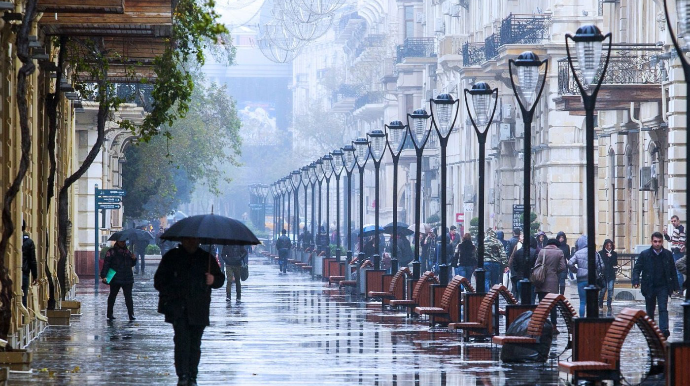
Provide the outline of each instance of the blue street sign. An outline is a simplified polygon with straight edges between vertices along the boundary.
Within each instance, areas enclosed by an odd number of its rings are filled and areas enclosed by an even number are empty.
[[[96,198],[96,202],[100,204],[101,203],[118,203],[122,202],[122,198],[120,197],[104,196],[100,196]]]
[[[125,195],[125,191],[120,189],[103,189],[97,191],[97,196],[123,196]]]
[[[97,208],[100,209],[120,209],[122,205],[118,204],[97,204]]]

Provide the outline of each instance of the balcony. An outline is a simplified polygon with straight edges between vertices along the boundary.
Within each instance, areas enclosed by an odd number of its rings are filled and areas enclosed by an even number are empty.
[[[631,102],[637,103],[659,101],[661,97],[661,82],[666,78],[664,65],[658,65],[652,61],[653,54],[661,51],[661,47],[652,44],[646,45],[614,44],[608,68],[597,99],[597,110],[628,110]],[[561,97],[556,99],[558,110],[584,112],[578,88],[566,58],[558,60],[558,92]],[[605,52],[602,56],[602,68],[605,58]]]
[[[440,40],[439,45],[439,56],[442,58],[449,55],[462,55],[463,44],[462,43],[462,38],[455,36],[446,36]]]
[[[397,59],[396,63],[402,63],[409,58],[436,58],[435,43],[434,38],[409,38],[405,40],[404,44],[397,46]]]
[[[369,92],[357,98],[354,102],[354,109],[353,116],[366,120],[373,120],[383,117],[384,104],[385,102],[384,95],[380,92]]]
[[[494,34],[486,38],[484,44],[485,56],[485,60],[492,60],[498,56],[498,50],[501,44],[500,39],[500,35]]]
[[[550,16],[542,15],[521,15],[511,14],[502,21],[500,32],[500,45],[515,44],[539,44],[549,39],[549,27],[551,19]]]
[[[351,111],[354,106],[355,99],[364,93],[364,86],[351,84],[342,84],[337,90],[333,91],[331,98],[332,107],[332,111],[338,113],[346,113]]]
[[[486,60],[485,49],[484,44],[480,43],[472,43],[466,42],[462,47],[463,67],[475,66],[479,65]]]

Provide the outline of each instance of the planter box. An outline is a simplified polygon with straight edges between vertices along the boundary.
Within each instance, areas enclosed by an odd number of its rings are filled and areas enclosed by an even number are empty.
[[[48,317],[48,321],[49,325],[57,325],[70,326],[70,317],[71,313],[70,310],[64,309],[58,310],[46,310],[46,316]]]
[[[31,370],[32,353],[25,350],[18,349],[13,351],[7,352],[0,352],[0,366],[7,368],[11,370],[20,371],[27,371]]]
[[[81,314],[81,303],[78,301],[62,301],[61,304],[61,308],[64,310],[69,310],[71,315],[77,315]]]

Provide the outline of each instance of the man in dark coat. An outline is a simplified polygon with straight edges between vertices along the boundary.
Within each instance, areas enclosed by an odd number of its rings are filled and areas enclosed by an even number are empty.
[[[114,246],[106,252],[104,263],[100,276],[103,282],[110,285],[110,290],[107,307],[107,317],[109,321],[114,320],[113,309],[115,301],[120,289],[122,289],[124,295],[130,321],[134,321],[135,319],[133,310],[132,291],[134,280],[132,271],[132,267],[136,265],[136,256],[126,248],[126,241],[122,240],[115,242]],[[112,269],[116,272],[108,283],[106,278],[110,269]]]
[[[30,282],[30,278],[33,278],[32,284],[37,284],[37,263],[35,249],[35,244],[26,231],[26,225],[23,221],[22,228],[23,233],[22,254],[22,289],[23,293],[22,300],[23,305],[26,306],[29,286]]]
[[[677,272],[671,252],[663,247],[664,236],[659,232],[654,232],[651,237],[652,242],[652,246],[641,253],[636,262],[633,269],[632,282],[633,287],[637,288],[641,286],[642,295],[645,297],[647,314],[653,319],[657,303],[658,303],[659,313],[658,326],[666,338],[670,335],[668,317],[668,298],[675,291],[679,291],[679,284],[677,278]]]
[[[281,273],[286,273],[287,269],[287,262],[290,248],[293,246],[290,239],[287,235],[287,229],[282,229],[282,235],[277,239],[276,243],[276,247],[278,251],[279,257],[279,265]]]
[[[154,276],[154,288],[159,291],[158,312],[165,315],[165,322],[172,323],[174,330],[175,356],[175,366],[179,381],[177,386],[186,385],[197,385],[196,380],[201,353],[201,340],[205,327],[210,324],[209,319],[211,296],[211,289],[218,289],[224,284],[225,278],[213,256],[199,247],[199,240],[195,238],[183,238],[180,246],[171,250],[163,256],[159,266]]]
[[[134,269],[134,273],[137,274],[141,273],[142,275],[145,274],[145,258],[146,250],[149,244],[148,240],[136,240],[134,243],[134,252],[137,257],[137,263]],[[146,232],[146,227],[142,225],[139,229]]]

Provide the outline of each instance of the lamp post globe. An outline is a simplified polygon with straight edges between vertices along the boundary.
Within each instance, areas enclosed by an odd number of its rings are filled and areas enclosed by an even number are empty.
[[[586,185],[587,241],[588,267],[594,267],[596,263],[595,202],[594,127],[594,114],[597,96],[605,77],[609,62],[611,51],[611,32],[603,36],[598,27],[591,25],[579,27],[574,37],[566,33],[566,51],[569,65],[581,95],[585,111],[585,115]],[[596,270],[590,269],[588,273],[588,284],[585,288],[586,298],[586,318],[599,318],[598,301],[599,288],[596,284]],[[569,44],[571,40],[575,43],[577,51],[578,67],[582,74],[581,78],[574,66]],[[603,68],[600,72],[603,41],[609,39],[608,51]]]
[[[343,161],[343,153],[341,149],[336,149],[331,154],[331,167],[336,179],[336,262],[340,263],[341,252],[340,213],[340,187],[339,183],[341,174],[344,166]],[[341,276],[341,272],[339,272],[337,276]]]
[[[485,196],[485,165],[486,161],[485,146],[489,127],[493,119],[497,105],[498,97],[498,89],[493,89],[485,82],[479,82],[474,84],[471,90],[464,89],[467,112],[478,139],[479,147],[479,161],[478,184],[479,191],[478,216],[477,257],[477,268],[475,272],[478,293],[485,293],[494,284],[500,281],[500,263],[490,262],[484,262],[484,243],[485,223],[484,218]],[[491,276],[487,279],[487,268]],[[469,103],[470,98],[472,102],[471,109]],[[467,98],[468,93],[471,97]]]
[[[420,252],[421,202],[421,181],[422,169],[421,171],[423,151],[425,146],[428,141],[431,128],[429,122],[431,117],[425,109],[417,109],[407,115],[409,134],[415,149],[416,157],[415,203],[415,240],[413,268],[413,280],[419,280],[421,271]]]
[[[356,150],[353,144],[348,144],[341,149],[342,153],[342,160],[347,177],[347,199],[346,203],[347,209],[347,262],[352,263],[352,229],[351,206],[352,178],[352,174],[357,164],[355,154]]]
[[[380,226],[380,178],[379,174],[381,161],[385,151],[386,145],[386,136],[384,132],[378,128],[368,133],[367,135],[369,139],[369,148],[375,168],[375,196],[374,200],[375,206],[375,238],[374,242],[375,246],[374,263],[374,269],[379,270],[381,265],[380,234],[379,228]]]
[[[391,274],[395,274],[399,268],[398,243],[398,191],[398,168],[399,158],[407,135],[408,127],[398,120],[391,121],[389,125],[385,125],[388,145],[393,161],[393,201],[392,205],[393,213],[393,233],[391,237]]]
[[[359,137],[353,141],[353,146],[355,149],[355,158],[359,173],[359,196],[360,200],[359,211],[359,227],[360,233],[358,237],[359,238],[359,242],[358,265],[363,262],[365,257],[363,251],[363,236],[361,235],[364,225],[364,170],[370,155],[369,142],[367,138]]]

